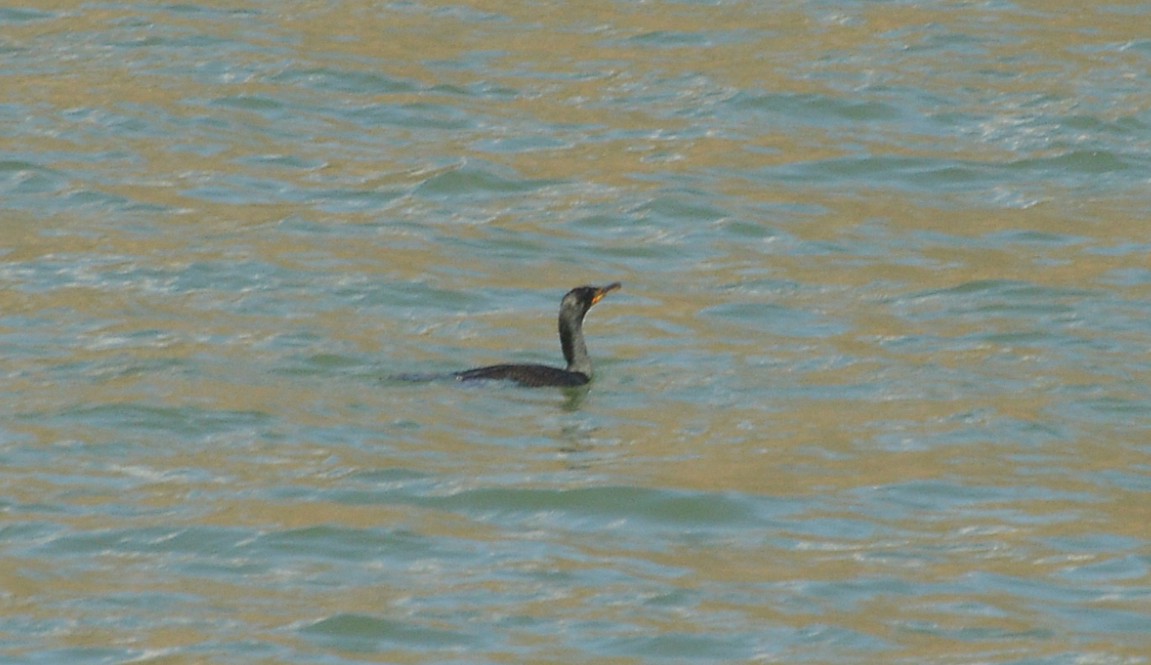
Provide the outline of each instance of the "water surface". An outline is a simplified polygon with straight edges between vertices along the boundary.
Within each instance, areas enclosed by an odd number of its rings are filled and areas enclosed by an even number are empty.
[[[607,3],[74,3],[0,10],[5,97],[0,112],[0,656],[14,662],[465,662],[1146,663],[1151,652],[1151,464],[1151,277],[1146,213],[1151,207],[1151,45],[1143,3],[611,2]],[[394,373],[448,371],[501,361],[559,362],[554,310],[568,287],[620,280],[625,287],[596,307],[586,323],[597,381],[577,393],[389,381]]]

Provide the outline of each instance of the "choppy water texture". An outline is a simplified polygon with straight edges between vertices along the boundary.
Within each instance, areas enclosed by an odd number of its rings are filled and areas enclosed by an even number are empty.
[[[1151,13],[1147,2],[350,2],[61,2],[0,9],[0,588],[0,661],[40,663],[662,663],[666,662],[1131,664],[1151,662]],[[388,381],[389,374],[441,372],[501,361],[558,362],[553,320],[560,295],[574,285],[621,280],[625,287],[595,308],[586,324],[599,375],[590,390],[575,393]]]

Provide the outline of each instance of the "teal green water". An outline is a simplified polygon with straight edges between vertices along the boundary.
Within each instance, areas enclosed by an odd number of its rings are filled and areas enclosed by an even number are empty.
[[[341,2],[83,3],[0,9],[0,350],[0,661],[28,663],[627,663],[710,662],[1131,664],[1151,662],[1151,233],[1151,43],[1144,4],[807,2],[386,4]],[[444,372],[503,361],[559,363],[554,311],[570,286],[624,282],[589,314],[586,328],[598,375],[589,390],[569,392],[389,380],[393,374]]]

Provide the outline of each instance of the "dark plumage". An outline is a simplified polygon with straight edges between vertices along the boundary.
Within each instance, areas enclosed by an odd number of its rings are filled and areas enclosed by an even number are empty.
[[[588,354],[582,330],[583,319],[590,308],[604,298],[607,293],[620,288],[621,284],[617,282],[603,287],[582,286],[571,290],[562,298],[558,320],[558,328],[564,357],[567,363],[566,369],[536,364],[502,364],[472,369],[455,373],[455,378],[460,381],[485,380],[509,380],[526,387],[571,387],[585,385],[592,379],[592,364]]]

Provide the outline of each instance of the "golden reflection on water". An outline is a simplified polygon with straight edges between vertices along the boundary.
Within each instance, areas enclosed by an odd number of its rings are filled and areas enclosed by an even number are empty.
[[[1113,351],[1051,359],[1051,349],[989,339],[948,348],[893,350],[893,342],[937,337],[940,346],[992,332],[1030,332],[1018,318],[915,318],[910,296],[985,281],[1017,281],[1045,289],[1107,291],[1133,303],[1151,301],[1146,284],[1114,284],[1116,271],[1145,269],[1145,221],[1128,201],[1074,196],[1054,187],[1014,193],[1025,205],[975,207],[953,191],[932,200],[902,190],[756,179],[757,172],[860,154],[965,160],[993,168],[1016,158],[1015,125],[1047,110],[1026,104],[1105,68],[1121,80],[1138,56],[1093,57],[1090,48],[1142,38],[1135,22],[1098,12],[1037,7],[1010,37],[954,8],[876,5],[846,8],[666,5],[486,3],[394,9],[339,1],[264,10],[260,32],[208,2],[205,13],[164,11],[147,19],[223,41],[184,47],[175,71],[122,43],[149,30],[104,33],[140,16],[140,8],[56,3],[57,18],[2,27],[13,47],[48,47],[59,71],[5,77],[9,95],[41,113],[50,127],[34,136],[0,137],[0,150],[37,155],[63,176],[61,196],[87,189],[158,207],[142,223],[86,212],[21,213],[2,220],[5,264],[58,263],[61,287],[42,291],[0,288],[0,313],[61,319],[72,344],[40,353],[6,377],[10,408],[24,415],[6,430],[87,463],[71,473],[107,488],[62,497],[59,478],[24,471],[8,489],[14,502],[64,501],[75,514],[51,519],[78,532],[160,525],[177,512],[183,524],[269,532],[332,525],[361,530],[404,528],[431,539],[555,545],[562,554],[518,566],[574,575],[639,560],[683,573],[667,585],[703,593],[698,610],[799,630],[836,625],[890,642],[903,658],[921,661],[971,653],[1058,655],[1081,647],[1052,628],[1034,601],[1000,589],[956,592],[966,578],[997,575],[1041,586],[1072,567],[1107,561],[1110,552],[1063,553],[1051,542],[1106,533],[1144,542],[1151,513],[1136,492],[1100,482],[1108,472],[1142,469],[1144,453],[1122,422],[1072,422],[1061,415],[1070,385],[1136,401],[1149,381],[1145,356],[1129,366]],[[486,290],[551,292],[591,279],[589,262],[541,262],[529,269],[491,257],[494,232],[538,236],[544,251],[587,239],[568,224],[584,210],[617,204],[621,215],[705,172],[734,218],[773,231],[757,239],[713,240],[724,252],[647,271],[626,260],[636,245],[679,247],[684,230],[644,229],[607,247],[625,258],[606,262],[626,291],[589,319],[590,343],[604,370],[585,400],[440,386],[399,387],[316,368],[325,353],[350,364],[377,357],[381,376],[396,364],[479,363],[515,352],[558,358],[552,310],[480,302],[457,313],[325,303],[320,289],[269,312],[249,308],[294,281],[427,284],[469,297]],[[325,497],[353,483],[358,472],[411,468],[458,479],[459,492],[512,472],[544,488],[558,475],[575,486],[603,481],[710,495],[816,502],[801,517],[877,524],[877,540],[803,529],[802,519],[786,514],[779,529],[763,529],[764,546],[674,543],[640,552],[576,530],[506,527],[487,516],[376,501],[274,500],[271,489]],[[108,548],[65,577],[32,556],[9,561],[7,615],[50,620],[81,599],[118,594],[193,594],[273,643],[298,644],[289,627],[347,612],[417,614],[422,595],[478,590],[498,597],[517,582],[451,578],[452,570],[417,570],[409,588],[350,585],[321,593],[286,584],[313,572],[306,561],[255,578],[170,577],[159,563]],[[955,142],[936,135],[896,142],[861,121],[790,127],[724,127],[707,109],[737,93],[863,97],[876,85],[942,95],[971,81],[984,87],[954,113],[971,112],[997,94],[1014,100],[981,140]],[[37,415],[142,404],[248,421],[187,451],[157,428],[158,458],[117,460],[88,450],[146,449],[150,442],[80,420],[44,424]],[[275,75],[327,69],[392,78],[395,90],[330,92],[335,103],[366,109],[427,104],[458,108],[473,123],[455,131],[382,126],[369,133]],[[473,163],[497,163],[519,177],[575,184],[524,192],[525,203],[462,201],[454,218],[414,193],[420,184]],[[534,589],[499,610],[544,619],[628,620],[655,631],[699,631],[692,617],[635,617],[636,605],[604,602],[597,587],[572,585],[550,598]],[[125,641],[157,651],[216,639],[210,616],[129,636],[118,626],[72,630],[50,639],[58,646],[101,647]],[[918,55],[930,26],[952,23],[981,42],[1002,78],[975,76],[972,64],[927,77]],[[965,484],[985,490],[1042,489],[1005,503],[984,499],[955,514],[888,506],[888,494],[912,483]],[[825,335],[796,338],[704,313],[731,302],[776,305],[843,324]],[[191,267],[244,261],[294,275],[234,292],[175,288],[164,280]],[[804,595],[813,584],[879,578],[924,585],[903,595],[874,592],[855,605]],[[1007,421],[1045,426],[1056,419],[1063,433],[1032,442],[973,436],[950,445],[937,442],[945,434]],[[312,201],[337,190],[403,192],[388,206],[330,212]],[[543,127],[556,133],[552,147],[497,153],[479,146]],[[1069,325],[1087,346],[1143,337],[1078,321]],[[794,604],[733,599],[714,590],[760,586]],[[151,131],[135,133],[85,109],[152,119]],[[1046,243],[988,241],[1021,228],[1060,237]],[[315,166],[279,170],[251,160],[285,155]],[[276,345],[299,331],[324,341],[296,352]],[[223,103],[245,97],[274,100],[283,107],[270,112]],[[335,232],[280,233],[294,216]],[[988,389],[957,390],[949,380],[972,370]],[[648,86],[669,81],[679,93],[640,103]],[[679,32],[686,45],[653,49],[644,39]],[[662,368],[663,357],[687,350],[696,367]],[[106,279],[134,269],[159,276],[111,286]],[[996,608],[982,617],[948,611],[966,601]],[[942,634],[982,629],[1005,637],[949,639]],[[823,255],[787,251],[822,243],[845,249]],[[1118,657],[1144,658],[1126,642],[1107,648]],[[909,54],[879,69],[870,62],[894,50]],[[359,440],[327,439],[353,423]],[[129,519],[115,515],[121,501],[143,512]],[[489,421],[497,402],[515,416]],[[95,368],[57,379],[70,364]]]

